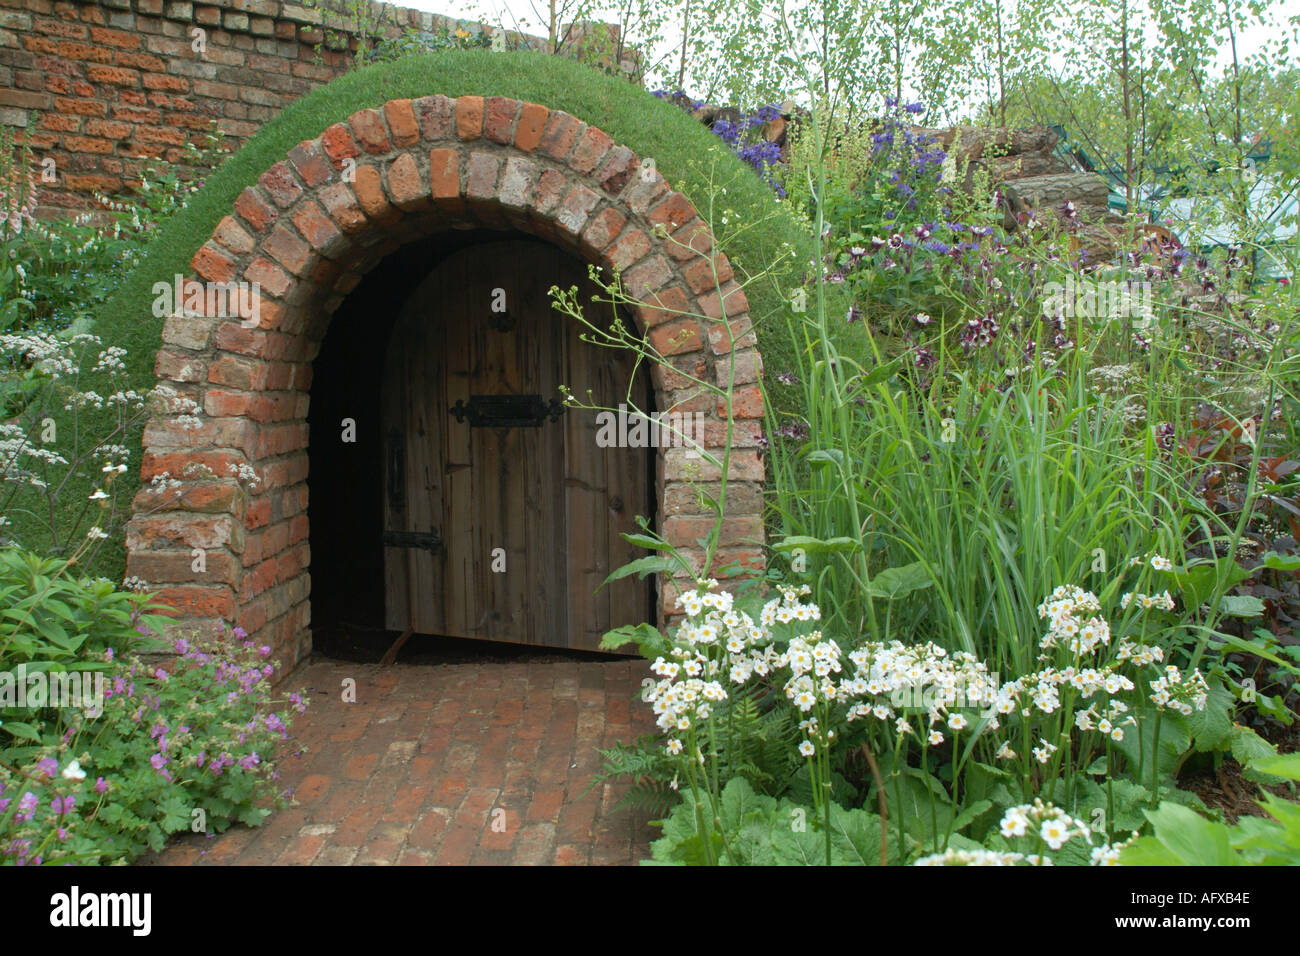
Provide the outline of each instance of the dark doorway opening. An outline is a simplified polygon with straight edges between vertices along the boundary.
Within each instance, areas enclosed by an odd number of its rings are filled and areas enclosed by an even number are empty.
[[[528,238],[517,233],[481,230],[449,230],[404,245],[371,270],[335,312],[313,367],[309,416],[309,507],[311,562],[312,637],[315,652],[336,659],[377,662],[400,634],[385,627],[384,476],[382,421],[383,373],[390,339],[404,304],[433,268],[466,247],[491,242]],[[440,663],[491,659],[593,658],[591,652],[418,634],[406,643],[399,657],[403,663]],[[343,442],[344,419],[355,422],[354,441]],[[654,454],[646,454],[649,488],[654,489]],[[652,407],[652,395],[646,382],[643,407]],[[653,616],[652,595],[645,612]]]

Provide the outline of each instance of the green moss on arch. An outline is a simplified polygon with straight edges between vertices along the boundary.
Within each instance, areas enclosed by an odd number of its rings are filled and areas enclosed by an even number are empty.
[[[359,109],[379,107],[388,100],[437,94],[507,96],[568,112],[601,129],[642,157],[652,157],[661,173],[708,217],[709,176],[728,189],[715,203],[713,217],[722,245],[741,277],[763,272],[789,242],[795,253],[780,274],[769,274],[746,288],[766,367],[777,370],[791,366],[791,344],[781,312],[784,296],[805,270],[810,248],[806,235],[762,181],[705,127],[678,108],[634,86],[564,59],[531,52],[447,51],[375,65],[345,75],[295,101],[256,134],[218,169],[149,246],[142,261],[98,312],[94,331],[106,342],[128,349],[128,369],[136,389],[145,390],[153,385],[153,363],[160,341],[162,320],[151,316],[152,284],[190,271],[189,262],[242,191],[301,141],[312,138]],[[138,483],[140,431],[127,441],[135,453],[120,491],[127,502]],[[125,562],[122,547],[106,548],[100,572],[119,579]],[[723,201],[730,212],[727,225],[722,225]],[[41,546],[29,532],[25,543]]]

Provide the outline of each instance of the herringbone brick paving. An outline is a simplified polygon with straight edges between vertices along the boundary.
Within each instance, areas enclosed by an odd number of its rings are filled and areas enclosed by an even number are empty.
[[[288,747],[306,746],[306,754],[281,758],[281,783],[293,790],[295,806],[273,813],[260,828],[236,827],[218,836],[186,835],[146,862],[151,865],[630,864],[647,857],[655,831],[641,812],[614,809],[622,789],[600,784],[584,794],[600,764],[597,750],[654,730],[650,710],[634,699],[647,667],[643,661],[498,661],[389,668],[317,659],[289,677],[284,689],[309,688],[311,706],[296,720]],[[345,679],[356,681],[356,704],[342,701]]]

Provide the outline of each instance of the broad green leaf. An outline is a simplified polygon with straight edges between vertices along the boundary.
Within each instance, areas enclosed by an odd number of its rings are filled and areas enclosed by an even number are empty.
[[[875,575],[868,584],[868,590],[873,596],[893,601],[919,590],[932,586],[933,580],[923,561],[915,562],[904,566],[887,568]]]
[[[1300,782],[1300,753],[1292,753],[1284,755],[1274,754],[1258,757],[1251,760],[1250,768],[1271,776],[1278,777]]]
[[[646,556],[624,565],[612,572],[602,583],[601,587],[614,581],[636,574],[642,577],[652,574],[673,570],[677,565],[671,559],[661,556]]]
[[[1249,618],[1262,616],[1265,611],[1265,606],[1263,601],[1256,597],[1248,595],[1225,595],[1220,602],[1220,609],[1224,615],[1242,618]]]

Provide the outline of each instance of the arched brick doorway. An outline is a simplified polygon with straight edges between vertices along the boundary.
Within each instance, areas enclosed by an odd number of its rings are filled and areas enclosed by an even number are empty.
[[[209,283],[258,283],[257,328],[232,318],[175,314],[166,320],[155,374],[204,411],[198,423],[183,420],[184,409],[149,420],[144,436],[141,492],[127,533],[128,573],[146,580],[186,623],[234,622],[271,647],[287,667],[310,651],[310,531],[308,521],[308,404],[313,365],[333,315],[364,275],[403,245],[447,228],[527,233],[623,275],[624,289],[644,304],[631,310],[638,327],[678,369],[725,383],[729,364],[723,316],[736,332],[736,414],[742,421],[732,462],[732,502],[721,540],[722,557],[756,566],[760,561],[762,463],[753,447],[763,404],[756,382],[761,370],[743,292],[692,204],[630,150],[575,117],[537,104],[502,98],[428,96],[360,111],[296,147],[244,191],[191,261],[192,278]],[[717,479],[679,447],[656,451],[656,495],[665,534],[688,552],[709,522],[697,509],[688,481]],[[714,403],[669,370],[654,368],[652,378],[656,410],[704,412],[704,446],[716,451],[725,429]],[[181,481],[184,492],[170,510],[158,510],[148,484],[161,472]],[[233,475],[243,465],[257,473],[260,483],[248,489]],[[660,581],[661,613],[670,614],[674,588]],[[212,477],[186,476],[189,464],[207,465]],[[193,549],[204,551],[203,570],[194,571]]]

